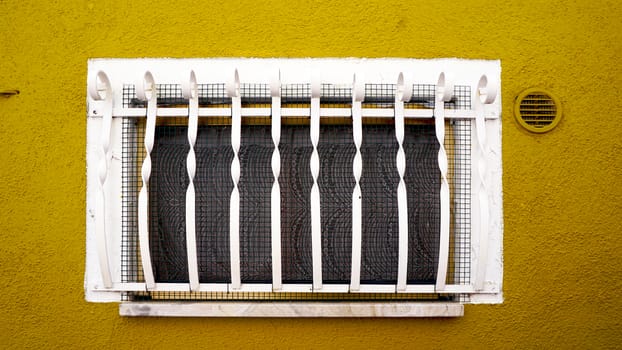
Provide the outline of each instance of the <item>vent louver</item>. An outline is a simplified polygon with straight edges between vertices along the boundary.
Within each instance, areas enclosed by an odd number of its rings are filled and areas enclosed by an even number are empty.
[[[539,133],[544,133],[553,129],[559,122],[561,118],[561,105],[558,99],[548,92],[542,89],[536,88],[532,88],[524,91],[517,97],[515,105],[515,116],[518,123],[530,132]]]

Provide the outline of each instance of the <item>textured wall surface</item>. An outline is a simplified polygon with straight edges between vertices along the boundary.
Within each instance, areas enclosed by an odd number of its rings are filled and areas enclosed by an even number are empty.
[[[101,348],[206,347],[325,347],[526,348],[597,348],[622,346],[622,307],[618,299],[622,284],[622,243],[619,232],[622,215],[622,129],[617,123],[622,113],[619,101],[622,72],[619,57],[622,52],[622,6],[619,1],[410,1],[323,1],[303,3],[292,1],[216,1],[203,5],[196,1],[179,1],[172,7],[168,1],[30,1],[0,0],[0,88],[19,88],[21,95],[0,100],[0,273],[3,279],[0,289],[0,347],[88,347]],[[83,299],[83,275],[85,248],[85,114],[87,58],[96,57],[209,57],[213,56],[305,57],[344,56],[383,57],[452,57],[502,59],[502,68],[505,249],[504,305],[467,305],[463,319],[195,319],[119,318],[116,304],[88,304]],[[564,119],[556,129],[544,136],[523,132],[512,119],[513,98],[524,88],[541,85],[559,96],[564,106]]]

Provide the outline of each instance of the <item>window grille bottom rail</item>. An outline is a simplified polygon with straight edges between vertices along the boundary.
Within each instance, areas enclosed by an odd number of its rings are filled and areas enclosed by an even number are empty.
[[[241,288],[231,292],[229,288],[229,284],[219,283],[212,284],[208,283],[200,283],[197,292],[216,292],[235,293],[258,292],[273,292],[272,285],[268,284],[252,284],[242,283]],[[325,284],[321,290],[314,293],[349,293],[353,294],[366,293],[383,293],[385,294],[396,293],[396,285],[361,285],[359,290],[355,291],[349,291],[349,285],[333,285]],[[398,293],[472,293],[476,291],[472,285],[447,284],[442,291],[437,291],[434,285],[408,285],[404,291],[398,291]],[[113,283],[112,288],[107,288],[97,285],[92,287],[95,290],[104,290],[110,292],[147,292],[147,288],[145,283],[137,282],[139,283]],[[189,284],[185,283],[156,283],[155,287],[148,292],[190,292]],[[313,293],[311,284],[283,284],[278,293]],[[481,291],[479,293],[496,293],[496,291]]]

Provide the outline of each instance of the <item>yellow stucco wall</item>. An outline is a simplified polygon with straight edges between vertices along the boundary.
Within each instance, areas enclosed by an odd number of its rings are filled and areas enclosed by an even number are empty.
[[[622,287],[622,242],[619,231],[622,221],[622,153],[621,102],[622,6],[619,1],[437,1],[323,1],[300,3],[293,1],[182,1],[170,6],[167,1],[32,1],[4,0],[0,2],[0,88],[18,88],[22,94],[0,101],[0,347],[187,348],[288,347],[429,348],[594,348],[622,346],[622,309],[619,298]],[[307,57],[341,56],[394,57],[452,57],[502,59],[505,252],[504,305],[467,306],[463,319],[196,319],[120,318],[115,304],[87,304],[83,299],[85,212],[85,94],[87,59],[93,57],[210,57],[214,56]],[[560,96],[566,114],[557,129],[546,135],[530,135],[519,128],[512,117],[513,99],[524,87],[543,86]]]

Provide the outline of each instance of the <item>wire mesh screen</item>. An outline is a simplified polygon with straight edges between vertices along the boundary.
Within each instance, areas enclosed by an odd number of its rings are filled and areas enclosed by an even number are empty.
[[[262,301],[368,301],[373,300],[382,301],[400,300],[403,301],[450,301],[454,300],[454,295],[443,293],[439,294],[431,293],[321,293],[299,292],[174,292],[170,291],[166,292],[155,292],[135,292],[131,294],[132,301],[151,300],[164,300],[187,301],[199,300],[204,301],[239,301],[243,300]]]
[[[199,105],[204,107],[217,105],[230,104],[231,98],[227,97],[225,84],[221,83],[215,84],[198,84],[199,98]],[[156,84],[156,88],[158,92],[158,107],[172,107],[179,106],[183,107],[187,106],[188,100],[183,97],[181,85],[177,84]],[[136,94],[135,85],[131,84],[126,84],[123,86],[122,101],[123,108],[142,108],[146,107],[146,102],[138,99]]]
[[[251,104],[255,107],[268,107],[271,100],[270,88],[269,84],[241,84],[240,88],[241,100],[243,104]]]
[[[320,159],[320,171],[318,179],[321,201],[322,265],[324,283],[350,283],[352,244],[352,193],[355,183],[352,168],[352,163],[356,149],[354,145],[352,127],[348,125],[327,125],[320,127],[320,137],[318,145],[318,151]]]
[[[282,104],[289,104],[293,107],[301,107],[309,104],[310,99],[311,95],[311,88],[310,84],[286,84],[281,86]]]
[[[435,92],[436,86],[432,84],[414,84],[412,91],[412,96],[410,100],[405,102],[405,108],[410,109],[430,109],[434,108],[435,104]]]
[[[186,168],[186,159],[189,149],[187,138],[187,126],[179,125],[161,125],[156,127],[155,143],[152,153],[152,172],[150,182],[150,245],[155,279],[159,282],[188,282],[187,254],[185,232],[185,198],[189,180]],[[199,278],[201,282],[230,282],[229,245],[229,205],[230,195],[233,185],[229,171],[233,153],[230,142],[231,126],[221,125],[199,126],[195,148],[197,163],[197,172],[195,177],[196,207],[197,256],[199,267]]]
[[[409,234],[408,245],[408,257],[407,282],[411,284],[429,284],[435,282],[438,262],[440,222],[440,172],[438,168],[437,156],[439,148],[433,125],[406,125],[405,130],[405,136],[403,145],[407,161],[404,179],[407,191],[408,219],[408,230]]]
[[[386,108],[392,108],[395,98],[396,84],[365,84],[365,97],[364,102],[367,107]]]
[[[144,124],[141,119],[128,118],[124,118],[123,122],[122,141],[122,194],[123,198],[122,205],[122,215],[121,268],[121,282],[141,282],[143,281],[138,242],[138,221],[137,214],[138,192],[141,180],[139,170],[140,166],[139,163],[144,157],[143,136],[144,138]]]
[[[321,103],[327,106],[345,108],[351,103],[352,99],[352,91],[351,86],[344,85],[328,84],[321,84]]]
[[[363,200],[361,283],[394,284],[397,279],[398,240],[397,213],[397,186],[399,179],[396,166],[397,145],[393,120],[389,118],[364,118],[362,152],[363,160],[361,184]],[[188,283],[185,231],[185,195],[189,180],[186,168],[186,158],[189,148],[187,138],[187,118],[158,118],[152,159],[153,163],[150,185],[150,248],[156,282]],[[200,283],[230,283],[229,229],[229,201],[233,186],[230,170],[232,158],[230,117],[200,118],[195,150],[197,155],[196,194],[196,230]],[[323,283],[350,283],[352,238],[352,192],[354,185],[352,166],[355,150],[350,119],[322,118],[318,148],[321,166],[318,181],[321,199]],[[271,283],[272,277],[270,211],[270,192],[274,180],[270,163],[274,148],[269,119],[243,118],[240,154],[240,251],[241,275],[243,283]],[[405,178],[407,193],[409,237],[407,279],[409,284],[434,284],[438,261],[440,216],[438,146],[433,124],[428,121],[406,121],[404,144],[407,164]],[[312,283],[310,195],[312,180],[309,166],[312,149],[307,118],[284,118],[279,149],[281,156],[281,173],[279,179],[281,190],[282,275],[284,283]],[[451,211],[450,263],[447,283],[470,284],[470,184],[471,120],[455,120],[446,123],[446,147],[449,158],[449,176],[452,200]],[[137,195],[141,186],[140,169],[145,153],[143,144],[144,118],[123,118],[123,209],[122,282],[143,282],[137,235]],[[345,296],[317,293],[211,293],[135,292],[124,294],[125,299],[146,298],[191,299],[332,299],[336,300],[365,299],[445,299],[452,296],[443,294],[360,294]],[[227,103],[222,84],[200,85],[199,99],[202,104]],[[434,85],[416,85],[410,108],[432,108]],[[159,99],[184,104],[177,85],[159,90]],[[308,92],[308,84],[293,85],[289,86],[290,103],[298,103]],[[258,93],[262,99],[243,103],[265,103],[268,98],[268,86],[245,86],[245,94]],[[123,94],[125,107],[140,107],[132,85],[126,85]],[[333,103],[351,98],[345,90],[324,84],[323,92],[341,94]],[[469,99],[458,94],[452,108],[470,106]],[[382,85],[373,93],[383,96],[394,92],[394,87]]]
[[[199,126],[197,133],[197,140],[195,148],[197,159],[197,171],[195,176],[196,206],[197,257],[199,266],[199,279],[201,283],[207,283],[230,282],[229,217],[230,194],[233,188],[233,183],[230,172],[230,167],[233,157],[233,151],[231,147],[231,127],[226,124],[228,120],[224,118],[213,118],[214,125],[204,126]]]
[[[241,175],[239,183],[240,201],[240,269],[242,283],[255,282],[272,283],[271,236],[271,190],[274,179],[271,166],[271,159],[274,147],[269,126],[243,126],[241,133],[241,146],[239,154],[241,171]]]
[[[471,109],[471,91],[470,86],[456,85],[454,88],[454,96],[450,101],[444,102],[444,107],[447,109]]]
[[[282,244],[282,278],[284,283],[310,283],[312,279],[310,195],[311,187],[313,182],[309,165],[312,149],[308,126],[287,125],[282,127],[281,138],[279,149],[281,156],[281,170],[279,180],[281,191],[281,222]]]
[[[189,181],[185,166],[185,158],[188,153],[189,147],[186,136],[187,132],[187,126],[158,126],[155,131],[155,141],[153,150],[151,154],[152,164],[152,171],[149,185],[150,225],[149,231],[150,237],[150,247],[154,276],[157,282],[189,282],[187,261],[185,213],[185,196]]]
[[[399,180],[395,158],[398,148],[393,125],[363,125],[363,138],[361,148],[361,153],[363,161],[363,169],[360,184],[362,195],[362,220],[361,283],[395,283],[397,279],[398,245],[399,237],[398,233],[397,194],[397,187]]]
[[[451,153],[449,160],[449,171],[448,175],[451,180],[451,194],[454,199],[451,203],[452,217],[449,268],[454,274],[448,274],[448,282],[456,284],[465,285],[470,283],[471,245],[471,141],[472,120],[452,120],[446,128],[447,132],[446,147]]]

